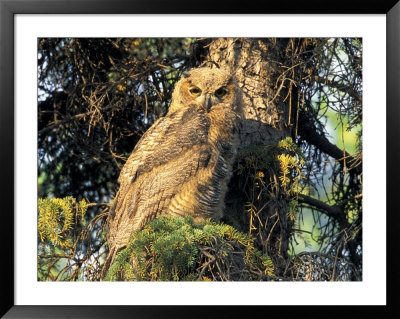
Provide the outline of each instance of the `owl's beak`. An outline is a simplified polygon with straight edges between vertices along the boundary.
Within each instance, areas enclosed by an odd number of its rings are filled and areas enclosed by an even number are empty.
[[[212,105],[212,99],[210,94],[206,94],[204,100],[204,104],[203,104],[206,110],[209,111]]]

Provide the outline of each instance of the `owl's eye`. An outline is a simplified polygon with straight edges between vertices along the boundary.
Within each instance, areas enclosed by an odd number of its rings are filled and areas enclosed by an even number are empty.
[[[191,93],[193,96],[197,96],[201,94],[202,90],[197,87],[193,87],[189,88],[190,95]]]
[[[215,97],[216,95],[219,99],[220,98],[227,94],[227,90],[221,87],[220,89],[219,87],[219,89],[215,91]]]

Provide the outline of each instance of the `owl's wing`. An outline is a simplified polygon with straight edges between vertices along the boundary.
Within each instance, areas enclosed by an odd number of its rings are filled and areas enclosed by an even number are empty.
[[[210,147],[207,142],[210,120],[204,113],[198,112],[195,107],[190,107],[177,111],[160,119],[142,136],[122,170],[119,178],[120,188],[113,202],[110,212],[110,225],[109,240],[112,245],[120,247],[127,243],[131,233],[148,221],[154,218],[169,205],[170,201],[199,169],[206,166],[210,159]]]
[[[186,149],[206,143],[207,141],[208,130],[210,125],[208,117],[201,113],[197,113],[197,107],[193,106],[175,112],[157,120],[140,139],[134,149],[121,171],[119,178],[120,188],[124,188],[132,183],[141,175],[152,170],[156,167],[164,164],[175,158]]]
[[[128,159],[125,164],[121,170],[119,178],[120,187],[123,187],[130,183],[134,181],[139,168],[145,163],[148,156],[150,154],[154,151],[163,139],[163,133],[168,126],[171,125],[171,121],[164,117],[157,120],[142,136],[137,143]]]

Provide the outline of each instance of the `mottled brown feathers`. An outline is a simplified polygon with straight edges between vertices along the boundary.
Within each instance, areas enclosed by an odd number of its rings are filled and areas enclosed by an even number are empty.
[[[198,68],[190,71],[176,84],[169,112],[165,117],[159,119],[141,138],[121,171],[119,179],[120,188],[112,204],[109,225],[108,239],[109,253],[104,270],[110,266],[117,252],[126,245],[132,232],[140,229],[149,221],[162,214],[177,216],[191,216],[196,220],[211,218],[218,221],[222,216],[224,207],[224,199],[238,142],[237,134],[238,114],[242,102],[240,89],[230,74],[218,69]]]

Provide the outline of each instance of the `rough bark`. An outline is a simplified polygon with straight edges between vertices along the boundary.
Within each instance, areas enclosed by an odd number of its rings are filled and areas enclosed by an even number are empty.
[[[251,39],[219,38],[200,42],[200,62],[215,67],[226,68],[235,74],[238,82],[243,91],[244,106],[241,127],[239,153],[251,145],[265,145],[277,142],[293,134],[289,119],[291,112],[290,108],[289,83],[284,76],[285,72],[281,62],[288,43],[288,39]],[[253,233],[257,238],[258,245],[272,257],[278,270],[284,270],[288,256],[289,240],[293,224],[289,221],[287,213],[289,198],[284,192],[279,189],[278,180],[279,172],[270,169],[265,176],[266,188],[261,197],[255,198],[249,195],[256,184],[244,182],[239,176],[234,176],[231,182],[230,192],[227,197],[227,205],[229,213],[238,214],[242,230]],[[257,215],[250,217],[245,208],[250,203],[257,207]]]
[[[226,38],[220,38],[212,41],[204,46],[209,50],[203,58],[203,62],[215,62],[220,68],[227,68],[236,75],[236,78],[243,91],[244,101],[243,119],[241,133],[241,149],[252,144],[265,144],[274,140],[276,141],[282,139],[291,134],[290,129],[287,125],[288,121],[288,107],[282,98],[288,93],[284,83],[280,83],[278,68],[278,50],[284,47],[286,40],[279,40],[275,39],[267,40],[261,40],[249,38],[242,39]]]

